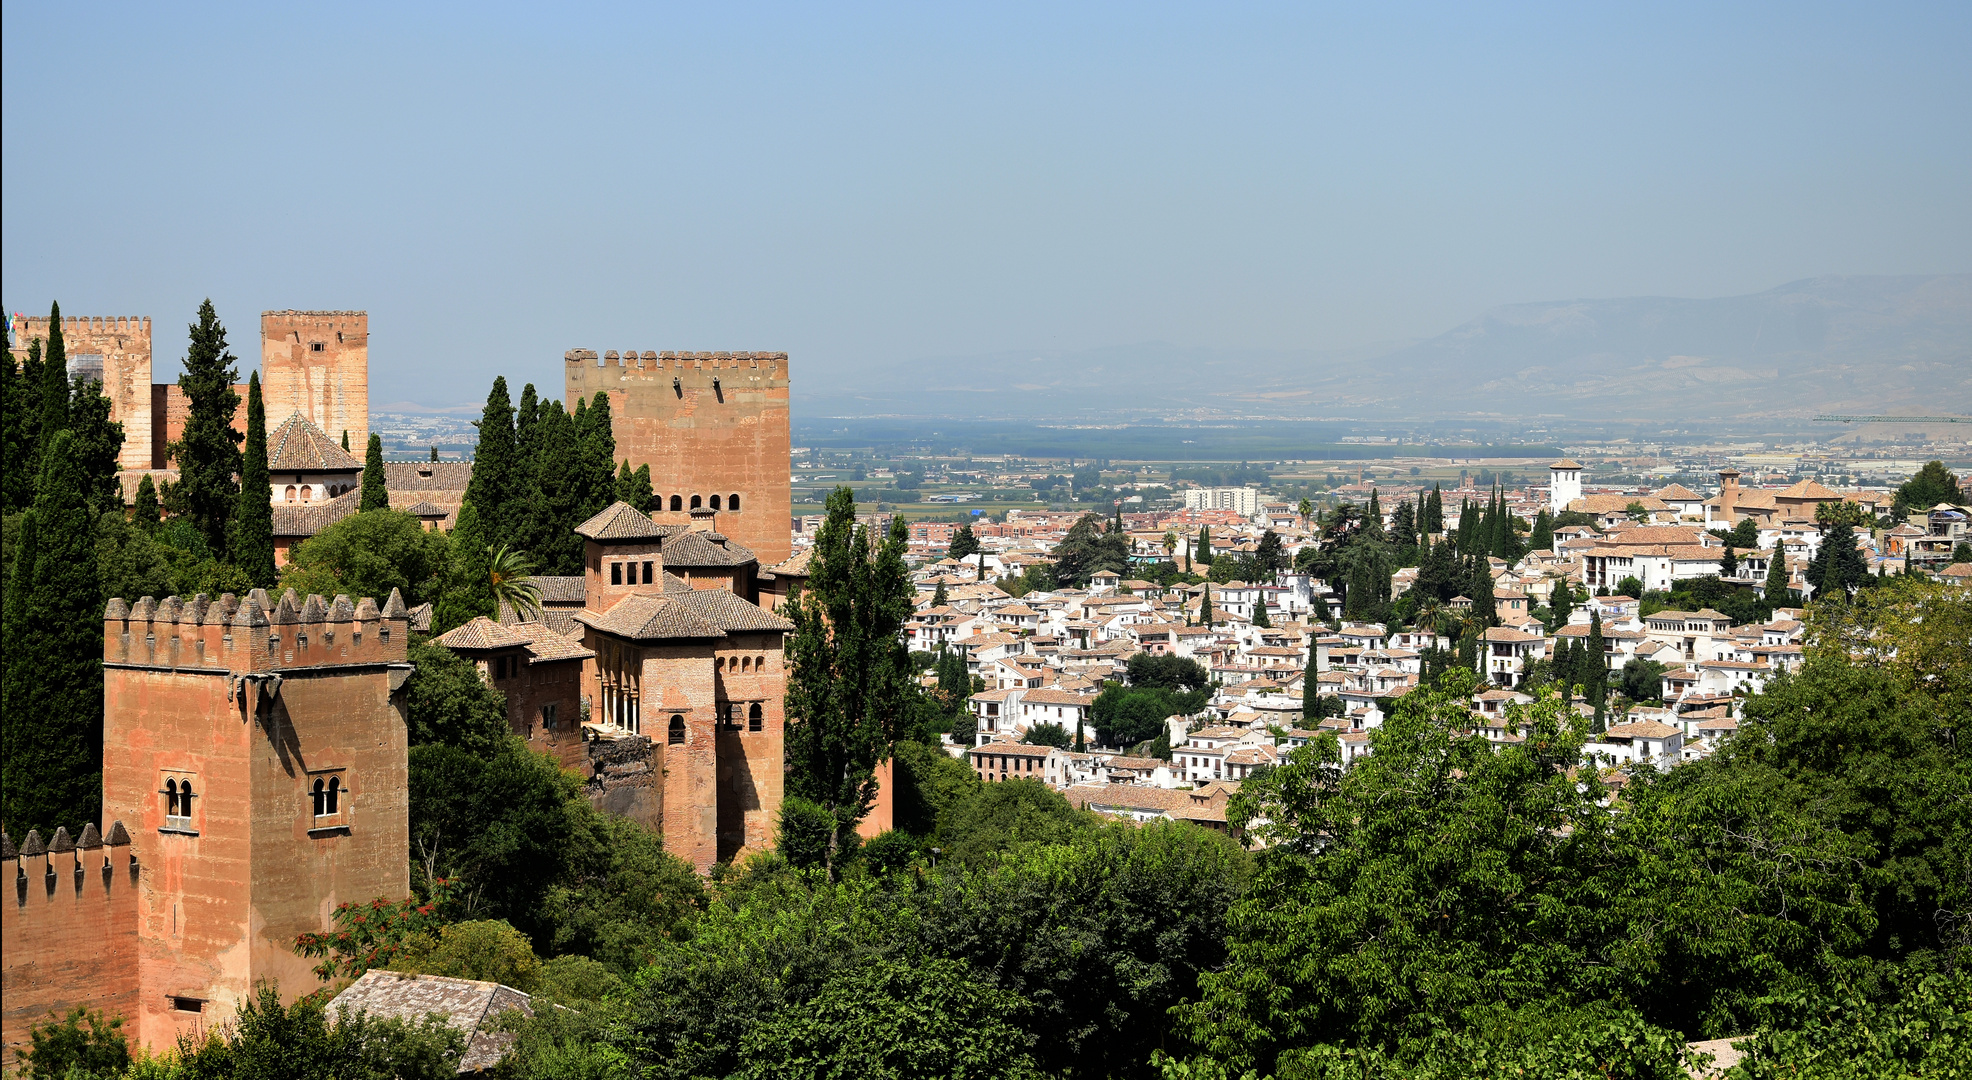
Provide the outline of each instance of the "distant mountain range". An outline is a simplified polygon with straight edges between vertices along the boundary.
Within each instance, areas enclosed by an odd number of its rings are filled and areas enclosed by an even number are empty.
[[[1708,299],[1652,297],[1538,302],[1502,306],[1434,338],[1404,346],[1343,352],[1232,350],[1145,345],[1056,354],[1015,353],[912,362],[856,379],[857,387],[796,387],[797,409],[811,415],[900,415],[1070,419],[1198,412],[1253,416],[1435,418],[1479,414],[1649,420],[1802,418],[1818,412],[1961,414],[1972,412],[1972,275],[1813,277],[1753,295]]]

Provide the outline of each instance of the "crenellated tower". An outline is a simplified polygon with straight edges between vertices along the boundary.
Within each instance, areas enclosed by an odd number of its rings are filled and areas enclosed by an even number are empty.
[[[660,523],[690,526],[692,509],[716,510],[720,531],[755,554],[763,567],[780,562],[791,554],[790,425],[788,355],[781,352],[626,352],[573,349],[565,354],[565,405],[572,411],[575,401],[605,390],[610,396],[617,457],[635,468],[648,463],[657,500],[652,516]]]
[[[137,316],[85,317],[63,317],[62,330],[69,374],[101,380],[104,394],[111,402],[111,419],[124,424],[125,439],[118,462],[121,469],[141,470],[153,468],[151,319]],[[48,317],[12,316],[13,354],[17,362],[25,357],[29,342],[49,337]]]
[[[368,439],[368,325],[365,311],[264,311],[261,316],[262,388],[270,424],[298,411],[336,440],[347,430],[352,451],[360,455]]]

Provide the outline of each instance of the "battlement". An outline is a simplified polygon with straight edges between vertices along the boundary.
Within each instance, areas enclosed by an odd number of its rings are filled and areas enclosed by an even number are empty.
[[[629,350],[624,351],[608,350],[600,355],[593,349],[570,349],[565,354],[565,361],[573,366],[591,363],[598,367],[627,367],[651,369],[683,369],[759,367],[762,363],[783,364],[788,360],[787,352],[713,352],[665,351],[661,352]]]
[[[145,316],[64,316],[61,321],[64,339],[108,336],[125,337],[134,336],[148,339],[151,331],[151,319]],[[36,338],[46,339],[49,333],[49,319],[45,316],[13,315],[11,319],[11,327],[17,347],[24,350],[28,342]]]
[[[395,588],[381,609],[370,597],[354,603],[347,595],[299,597],[292,588],[274,602],[264,590],[255,590],[242,599],[228,592],[215,600],[202,593],[189,599],[171,595],[159,601],[147,596],[128,606],[120,597],[110,600],[105,608],[104,663],[115,666],[241,675],[318,668],[403,663],[407,656],[408,611]]]
[[[358,319],[367,320],[367,310],[326,310],[314,311],[292,310],[271,310],[260,313],[263,320],[276,319],[298,324],[321,323]]]
[[[91,822],[73,839],[64,826],[48,842],[31,830],[17,850],[11,838],[0,833],[0,875],[8,879],[12,896],[0,901],[0,939],[5,941],[3,964],[6,993],[0,1016],[5,1048],[0,1054],[0,1066],[18,1067],[14,1055],[32,1026],[46,1021],[48,1015],[82,1003],[128,1018],[136,1016],[138,979],[137,930],[141,869],[129,834],[121,820],[115,820],[105,835]]]

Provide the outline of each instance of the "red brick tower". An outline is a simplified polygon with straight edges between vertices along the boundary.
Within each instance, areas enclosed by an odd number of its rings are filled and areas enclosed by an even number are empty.
[[[610,395],[617,456],[635,468],[648,463],[659,504],[652,516],[663,524],[688,525],[691,509],[718,510],[720,528],[769,567],[791,554],[789,465],[790,451],[788,355],[784,353],[605,352],[578,349],[565,353],[565,405],[572,410],[576,400],[606,390]]]
[[[289,1000],[318,986],[309,961],[291,951],[296,934],[325,930],[335,904],[409,895],[406,727],[397,690],[408,675],[406,608],[394,592],[381,611],[371,599],[284,596],[274,605],[259,591],[245,598],[110,601],[105,618],[104,819],[128,824],[142,876],[137,890],[134,1034],[151,1047],[168,1047],[182,1031],[225,1020],[259,980],[276,980]]]

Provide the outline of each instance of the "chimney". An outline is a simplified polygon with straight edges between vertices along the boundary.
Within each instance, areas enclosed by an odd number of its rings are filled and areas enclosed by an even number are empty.
[[[1736,504],[1739,493],[1738,479],[1741,474],[1736,469],[1726,468],[1718,473],[1721,483],[1720,508],[1724,524],[1729,527],[1736,523]]]
[[[690,530],[694,532],[701,532],[705,533],[716,532],[715,524],[718,511],[709,508],[701,507],[690,510]]]

